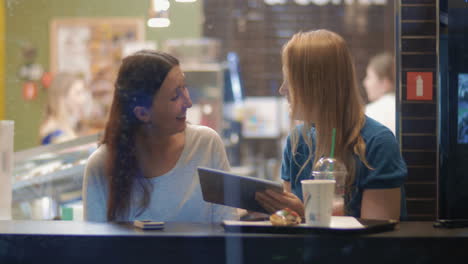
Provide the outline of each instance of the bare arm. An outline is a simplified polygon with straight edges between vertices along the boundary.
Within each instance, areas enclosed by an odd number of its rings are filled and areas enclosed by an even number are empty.
[[[393,219],[398,220],[400,217],[400,212],[401,188],[393,188],[391,189],[370,189],[364,190],[363,195],[361,209],[361,218],[372,219]]]
[[[263,207],[268,211],[272,213],[287,207],[297,212],[302,217],[304,217],[304,207],[302,201],[293,194],[291,188],[291,184],[287,181],[283,181],[283,188],[284,190],[283,195],[272,191],[268,191],[263,193],[257,193],[256,198]],[[338,216],[343,216],[344,212],[343,208],[344,206],[342,201],[333,204],[333,215]]]
[[[334,201],[333,206],[333,210],[332,215],[337,216],[344,216],[344,204],[342,200],[337,202]],[[284,191],[289,192],[291,192],[291,186],[290,182],[284,181],[283,184]],[[303,215],[303,213],[299,213],[302,215]]]
[[[289,208],[297,213],[303,217],[304,213],[304,209],[302,201],[296,196],[291,192],[291,186],[289,182],[285,181],[283,183],[283,192],[281,193],[271,190],[267,190],[263,192],[256,192],[256,199],[269,213],[273,213],[277,211],[285,208]]]

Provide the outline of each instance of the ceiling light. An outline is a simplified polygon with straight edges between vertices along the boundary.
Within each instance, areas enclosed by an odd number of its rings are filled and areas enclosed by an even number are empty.
[[[170,25],[169,13],[168,10],[170,6],[170,4],[168,0],[152,0],[148,15],[149,18],[147,22],[148,27],[154,27],[158,28],[167,27]]]
[[[161,28],[162,27],[166,27],[170,26],[170,20],[167,18],[149,18],[147,22],[148,27],[157,27]]]
[[[156,11],[166,11],[168,10],[170,6],[170,2],[167,0],[152,0],[152,10]]]

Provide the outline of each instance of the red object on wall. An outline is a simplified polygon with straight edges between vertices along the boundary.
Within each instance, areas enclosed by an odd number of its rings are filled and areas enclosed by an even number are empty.
[[[407,95],[406,100],[433,100],[433,72],[407,72]]]
[[[42,86],[45,88],[49,88],[50,85],[53,79],[52,73],[48,72],[45,72],[42,77],[41,80]]]
[[[38,89],[36,83],[32,82],[25,82],[23,86],[22,92],[23,98],[24,100],[28,101],[32,100],[36,98],[38,93]]]

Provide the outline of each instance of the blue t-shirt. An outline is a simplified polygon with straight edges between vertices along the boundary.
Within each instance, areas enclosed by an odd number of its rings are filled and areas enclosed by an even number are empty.
[[[65,132],[59,129],[58,129],[56,130],[55,130],[46,135],[41,141],[41,144],[44,145],[50,144],[57,138],[63,135],[64,133]]]
[[[362,197],[364,189],[384,189],[401,187],[401,219],[405,219],[406,215],[406,206],[404,186],[403,185],[407,175],[407,170],[406,165],[400,154],[399,146],[393,133],[386,127],[371,118],[366,117],[366,121],[364,126],[361,131],[361,135],[366,144],[366,159],[373,170],[368,168],[361,162],[357,156],[355,158],[357,163],[355,181],[349,197],[344,201],[349,215],[356,217],[360,217]],[[308,157],[309,153],[309,149],[302,136],[300,136],[294,161],[291,151],[291,146],[290,137],[288,137],[284,151],[281,172],[282,179],[291,183],[292,192],[302,200],[302,191],[301,180],[310,178],[314,156],[311,157],[312,162],[308,163],[299,176],[297,174]],[[312,137],[313,147],[315,144],[315,137],[316,133],[314,127],[308,134]],[[303,129],[299,125],[296,129]]]

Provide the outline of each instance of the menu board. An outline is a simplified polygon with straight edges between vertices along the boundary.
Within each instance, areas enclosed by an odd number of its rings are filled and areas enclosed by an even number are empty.
[[[81,74],[85,76],[87,80],[94,80],[98,74],[105,69],[118,66],[122,55],[123,47],[127,42],[144,41],[144,23],[142,19],[138,18],[62,18],[52,20],[51,25],[50,45],[51,63],[51,71],[55,73],[58,72],[69,72]]]

